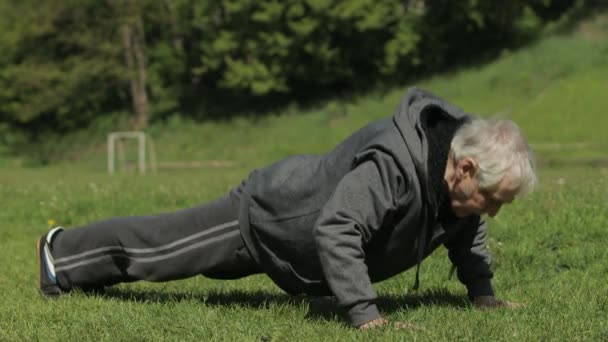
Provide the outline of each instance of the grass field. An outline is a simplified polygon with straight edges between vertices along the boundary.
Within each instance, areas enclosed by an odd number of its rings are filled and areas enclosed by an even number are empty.
[[[440,250],[422,264],[421,291],[410,291],[414,276],[413,270],[377,285],[380,308],[390,320],[416,324],[421,330],[405,331],[387,327],[363,333],[348,328],[339,317],[332,300],[286,296],[263,275],[235,281],[215,281],[200,277],[168,283],[136,283],[117,286],[103,295],[71,294],[58,300],[47,300],[38,295],[34,248],[36,238],[54,224],[72,227],[112,216],[146,214],[170,211],[204,202],[222,194],[254,168],[290,154],[325,151],[357,127],[390,114],[405,89],[370,95],[352,101],[328,103],[302,112],[296,108],[255,120],[239,118],[226,122],[195,124],[174,119],[166,126],[152,127],[160,162],[225,160],[233,162],[227,166],[177,170],[161,169],[157,174],[138,177],[131,173],[106,176],[102,150],[92,149],[78,161],[41,168],[20,167],[20,159],[4,159],[0,166],[0,247],[0,341],[146,341],[153,340],[300,341],[371,340],[474,341],[523,340],[608,341],[608,249],[605,244],[608,234],[608,117],[608,19],[602,14],[583,22],[568,35],[552,35],[520,51],[505,52],[503,57],[489,64],[419,81],[418,85],[433,90],[473,113],[511,117],[521,125],[539,154],[541,185],[538,191],[506,208],[490,224],[489,246],[494,255],[495,287],[499,297],[525,303],[523,309],[486,311],[473,308],[466,299],[464,288],[455,279],[447,280],[450,266],[445,250]]]

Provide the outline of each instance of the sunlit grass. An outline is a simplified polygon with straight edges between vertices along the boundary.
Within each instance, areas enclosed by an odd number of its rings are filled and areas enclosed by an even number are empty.
[[[601,340],[608,337],[604,318],[608,312],[608,255],[604,243],[608,220],[605,204],[608,200],[608,173],[600,169],[590,170],[564,169],[541,172],[543,183],[538,192],[506,208],[490,225],[489,246],[494,255],[495,285],[499,297],[527,303],[527,307],[516,310],[481,311],[472,308],[466,299],[464,288],[454,279],[448,280],[450,266],[445,250],[441,249],[422,264],[422,291],[412,292],[413,275],[411,271],[375,286],[380,296],[379,305],[388,318],[413,323],[424,330],[413,332],[387,329],[366,333],[353,332],[344,324],[334,303],[328,299],[316,300],[306,297],[290,297],[284,294],[265,276],[259,275],[235,281],[219,281],[196,277],[188,280],[165,283],[136,283],[117,286],[104,295],[71,294],[58,300],[45,300],[37,293],[34,249],[36,237],[47,230],[49,219],[68,228],[113,216],[148,214],[174,210],[204,202],[220,195],[234,183],[232,177],[194,171],[143,177],[115,176],[77,172],[69,173],[69,180],[43,170],[24,172],[3,170],[0,175],[11,182],[0,185],[0,197],[7,199],[0,214],[0,256],[4,262],[0,283],[0,340],[7,340],[194,340],[337,340],[362,339],[481,340],[533,340],[554,339],[577,340]]]

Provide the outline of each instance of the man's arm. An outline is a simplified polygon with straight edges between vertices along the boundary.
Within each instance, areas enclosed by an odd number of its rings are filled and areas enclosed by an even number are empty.
[[[478,217],[473,217],[470,221],[469,225],[460,232],[445,243],[449,251],[449,257],[457,269],[458,278],[467,288],[469,297],[477,307],[485,308],[504,307],[519,307],[523,304],[502,300],[495,298],[494,291],[491,282],[493,274],[491,270],[491,257],[486,245],[486,234],[487,226],[485,221]]]
[[[395,212],[396,203],[391,184],[394,177],[390,172],[390,168],[386,168],[379,164],[377,160],[369,160],[359,165],[341,180],[329,201],[323,208],[314,230],[318,253],[325,277],[329,287],[338,300],[338,305],[346,310],[350,325],[357,327],[382,318],[374,302],[377,296],[372,286],[368,273],[363,247],[381,226],[386,216]]]
[[[487,226],[484,220],[477,216],[470,218],[466,226],[454,236],[444,243],[449,252],[448,255],[457,270],[458,279],[467,287],[469,298],[474,298],[484,296],[489,296],[493,297],[494,293],[491,281],[493,274],[491,270],[491,256],[486,246],[486,236]]]

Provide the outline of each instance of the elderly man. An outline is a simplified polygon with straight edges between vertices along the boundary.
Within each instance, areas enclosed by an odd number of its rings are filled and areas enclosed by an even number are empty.
[[[267,167],[253,171],[245,181],[222,198],[210,203],[176,212],[152,216],[115,218],[68,230],[58,227],[43,235],[38,242],[40,289],[46,296],[56,296],[75,288],[86,289],[139,280],[166,281],[198,275],[222,279],[234,279],[257,273],[266,273],[277,285],[290,294],[333,295],[352,326],[363,329],[386,324],[374,302],[376,295],[371,283],[384,280],[416,266],[416,288],[420,262],[442,244],[449,250],[449,258],[457,269],[458,278],[467,288],[469,297],[479,306],[504,306],[512,303],[495,299],[491,281],[490,256],[486,247],[486,225],[481,215],[495,216],[503,205],[532,190],[536,182],[533,154],[516,125],[510,121],[477,119],[428,92],[414,88],[409,90],[392,117],[371,123],[353,134],[325,155],[301,155],[288,158]]]

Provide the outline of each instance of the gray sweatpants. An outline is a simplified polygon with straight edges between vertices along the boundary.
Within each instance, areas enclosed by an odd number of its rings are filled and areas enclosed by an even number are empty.
[[[230,195],[206,204],[172,213],[151,216],[119,217],[63,231],[57,235],[52,244],[52,253],[59,286],[63,289],[98,287],[140,280],[159,282],[185,278],[197,275],[220,279],[234,279],[261,272],[258,265],[254,262],[246,248],[240,234],[238,218],[238,194],[233,191]]]

